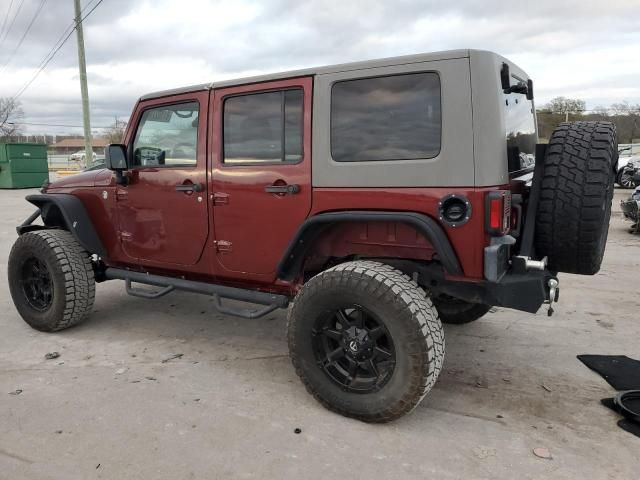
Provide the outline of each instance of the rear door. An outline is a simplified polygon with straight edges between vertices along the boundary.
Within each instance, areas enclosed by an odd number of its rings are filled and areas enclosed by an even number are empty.
[[[289,242],[310,211],[311,205],[311,117],[312,77],[305,77],[257,84],[215,89],[213,97],[213,110],[212,195],[217,257],[222,276],[270,281],[275,277],[276,267]]]
[[[208,90],[152,100],[139,105],[132,119],[135,126],[128,134],[127,140],[130,167],[128,185],[117,187],[116,193],[122,250],[132,259],[170,268],[194,265],[201,258],[209,232],[206,181],[207,114],[209,95]]]

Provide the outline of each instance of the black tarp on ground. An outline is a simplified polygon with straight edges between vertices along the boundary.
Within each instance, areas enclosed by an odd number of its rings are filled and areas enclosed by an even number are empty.
[[[621,355],[578,355],[577,358],[589,368],[599,374],[614,388],[619,391],[636,390],[640,390],[640,361]],[[617,425],[624,430],[640,438],[640,424],[624,418],[617,422]],[[620,413],[614,402],[614,398],[606,398],[601,400],[601,403],[617,413]],[[632,405],[626,405],[634,410],[640,410],[640,406],[636,406],[637,401]]]
[[[619,391],[630,390],[640,390],[640,361],[621,355],[578,355],[577,358],[589,368],[600,374],[612,387]]]

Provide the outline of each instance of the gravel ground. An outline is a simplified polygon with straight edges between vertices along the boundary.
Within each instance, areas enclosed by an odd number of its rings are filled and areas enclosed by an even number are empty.
[[[177,292],[154,302],[127,296],[122,281],[98,285],[94,315],[84,325],[54,335],[33,331],[20,319],[10,299],[6,277],[6,260],[15,236],[14,227],[32,211],[23,198],[28,191],[0,191],[0,404],[0,479],[86,479],[91,478],[140,479],[337,478],[637,479],[640,468],[640,440],[616,427],[616,415],[600,405],[599,400],[614,393],[607,383],[574,358],[580,353],[623,354],[640,359],[637,285],[640,256],[640,237],[627,234],[627,225],[617,213],[612,220],[606,257],[601,273],[593,277],[561,275],[561,301],[553,317],[547,317],[546,308],[534,315],[499,309],[472,325],[446,327],[447,353],[444,370],[434,390],[413,413],[390,425],[369,425],[332,414],[321,407],[304,390],[288,360],[285,336],[285,314],[277,313],[260,320],[243,320],[216,314],[209,298]],[[552,459],[540,459],[532,453],[535,448],[547,448]],[[44,359],[49,352],[60,352],[58,359]],[[627,192],[617,192],[615,205]]]

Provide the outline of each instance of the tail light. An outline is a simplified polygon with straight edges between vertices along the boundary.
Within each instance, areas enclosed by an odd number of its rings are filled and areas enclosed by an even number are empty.
[[[501,236],[506,234],[509,230],[511,226],[511,192],[507,190],[498,190],[487,193],[485,204],[486,212],[485,216],[486,220],[486,229],[489,234],[493,236]]]

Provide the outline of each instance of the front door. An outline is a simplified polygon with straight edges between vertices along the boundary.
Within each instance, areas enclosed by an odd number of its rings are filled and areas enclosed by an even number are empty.
[[[209,233],[206,174],[206,146],[208,91],[204,91],[161,99],[152,100],[139,105],[132,118],[135,127],[127,137],[130,169],[128,173],[129,183],[125,186],[118,186],[116,192],[122,249],[129,258],[163,267],[174,268],[180,265],[194,265],[200,260]]]
[[[212,102],[215,115],[213,124],[212,181],[213,220],[215,227],[217,257],[222,276],[270,281],[274,278],[277,265],[288,244],[309,213],[311,206],[311,116],[312,79],[307,77],[213,90]]]

